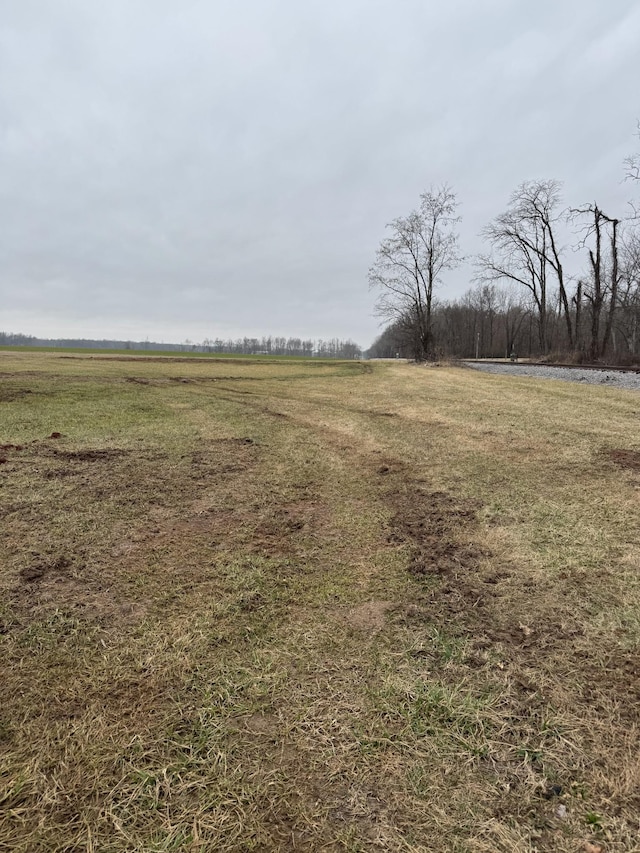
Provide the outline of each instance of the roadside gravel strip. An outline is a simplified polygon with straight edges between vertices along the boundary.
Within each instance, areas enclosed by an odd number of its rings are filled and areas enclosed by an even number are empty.
[[[504,364],[469,362],[463,362],[468,367],[485,372],[496,374],[527,376],[540,379],[552,379],[601,385],[630,390],[640,391],[640,374],[632,372],[620,372],[613,370],[606,370],[571,368],[524,364]]]

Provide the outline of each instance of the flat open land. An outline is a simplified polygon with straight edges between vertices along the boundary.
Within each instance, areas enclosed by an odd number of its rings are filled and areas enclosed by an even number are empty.
[[[546,851],[560,853],[640,850],[640,393],[600,387],[489,375],[468,369],[387,363],[143,358],[0,352],[0,850],[25,853],[147,851]]]

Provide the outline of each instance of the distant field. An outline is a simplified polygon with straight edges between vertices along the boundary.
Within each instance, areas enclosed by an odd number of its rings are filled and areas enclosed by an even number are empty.
[[[308,356],[274,355],[248,355],[233,353],[205,352],[190,350],[170,350],[140,349],[69,347],[16,346],[0,344],[0,353],[5,352],[51,354],[79,354],[83,356],[98,355],[119,355],[133,357],[197,358],[210,359],[245,359],[274,360],[278,361],[287,360],[318,360],[314,357]]]
[[[591,853],[640,850],[640,399],[636,392],[405,364],[266,359],[194,360],[108,358],[0,351],[0,850],[40,853],[55,851],[475,851]]]

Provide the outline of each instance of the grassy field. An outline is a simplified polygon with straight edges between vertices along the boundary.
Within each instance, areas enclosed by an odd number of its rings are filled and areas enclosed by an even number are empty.
[[[459,368],[349,362],[108,358],[0,351],[0,850],[25,853],[145,851],[552,851],[560,853],[640,850],[640,395],[598,387],[493,376]]]
[[[187,359],[240,360],[278,361],[306,361],[313,356],[302,356],[265,354],[260,356],[238,353],[214,352],[207,352],[191,349],[186,345],[184,350],[128,349],[124,348],[88,347],[70,347],[56,346],[55,348],[39,346],[25,346],[0,344],[0,351],[4,352],[50,354],[77,354],[85,356],[98,355],[102,356],[119,355],[128,357],[177,358],[181,360]]]

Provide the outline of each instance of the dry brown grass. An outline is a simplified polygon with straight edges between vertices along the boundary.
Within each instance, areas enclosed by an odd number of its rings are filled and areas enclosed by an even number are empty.
[[[404,364],[357,365],[106,360],[0,353],[1,561],[0,850],[23,851],[440,851],[630,851],[640,849],[639,675],[640,563],[638,396],[630,392],[490,376],[449,367],[427,370]]]

